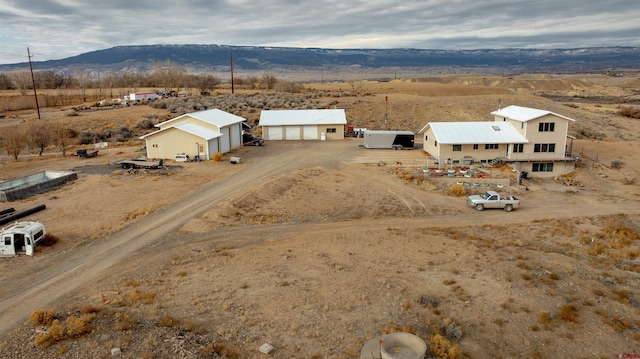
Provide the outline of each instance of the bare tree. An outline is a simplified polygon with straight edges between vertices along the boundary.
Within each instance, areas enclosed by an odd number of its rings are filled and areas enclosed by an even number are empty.
[[[55,143],[58,148],[63,156],[66,156],[66,152],[71,143],[73,137],[73,130],[64,127],[61,123],[54,128]]]
[[[78,87],[80,90],[82,101],[85,102],[87,101],[86,95],[86,91],[91,85],[91,75],[87,72],[83,70],[76,70],[75,75]]]
[[[221,83],[221,80],[217,77],[213,75],[209,74],[198,75],[194,76],[192,81],[192,86],[196,88],[200,91],[200,95],[210,91],[215,89],[215,87]]]
[[[27,130],[29,134],[28,138],[30,145],[39,149],[39,156],[41,156],[46,148],[51,144],[52,137],[52,133],[50,125],[42,121],[32,121],[28,123]]]
[[[275,85],[277,82],[275,75],[271,74],[266,74],[266,73],[261,76],[260,81],[262,86],[267,89],[273,89]]]
[[[2,139],[2,145],[8,155],[12,156],[16,161],[24,148],[26,143],[26,139],[25,132],[22,127],[12,126],[8,126],[3,129],[1,137]]]
[[[30,72],[26,70],[16,70],[10,73],[10,77],[14,87],[19,91],[20,95],[27,95],[27,91],[32,88],[32,80]]]
[[[363,84],[360,80],[350,80],[352,81],[348,81],[348,83],[350,86],[352,91],[352,95],[356,96],[360,95],[359,94],[362,90],[364,85]]]
[[[170,61],[163,61],[155,64],[152,69],[152,78],[156,84],[163,87],[167,94],[169,90],[174,89],[179,92],[185,84],[187,80],[186,70],[185,69]]]

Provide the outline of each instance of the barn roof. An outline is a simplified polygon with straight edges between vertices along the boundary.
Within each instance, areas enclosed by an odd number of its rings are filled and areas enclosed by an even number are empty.
[[[539,118],[548,115],[553,115],[565,119],[569,121],[576,121],[571,118],[554,113],[549,111],[543,110],[512,105],[496,111],[491,112],[492,115],[505,118],[516,121],[525,122]]]
[[[211,109],[202,111],[185,114],[169,120],[155,126],[158,127],[165,127],[178,119],[182,119],[186,117],[190,117],[207,123],[215,125],[221,128],[227,126],[245,121],[246,119],[242,117],[234,115],[224,111],[217,109]]]
[[[193,135],[200,137],[206,140],[210,140],[219,137],[223,136],[223,134],[217,131],[199,125],[194,123],[189,122],[185,122],[177,125],[150,133],[140,137],[140,139],[144,139],[148,137],[152,136],[158,133],[166,131],[171,129],[175,129],[186,132]]]
[[[301,125],[326,125],[345,124],[347,123],[344,109],[311,109],[309,110],[265,110],[261,111],[259,126]]]
[[[430,122],[425,128],[431,128],[434,135],[439,144],[494,144],[517,143],[528,143],[529,141],[525,138],[508,122],[488,121],[484,122]]]

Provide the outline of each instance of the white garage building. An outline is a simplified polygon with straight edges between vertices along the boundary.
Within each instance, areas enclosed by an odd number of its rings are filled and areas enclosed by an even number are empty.
[[[246,119],[217,109],[212,109],[183,115],[155,125],[161,129],[141,137],[146,142],[147,158],[173,159],[177,153],[185,153],[193,158],[197,156],[204,160],[210,160],[216,152],[225,153],[235,148],[242,146],[242,124]]]
[[[345,124],[347,123],[344,109],[314,109],[310,110],[265,110],[261,111],[259,125],[262,129],[262,135],[265,140],[331,140],[344,139]]]

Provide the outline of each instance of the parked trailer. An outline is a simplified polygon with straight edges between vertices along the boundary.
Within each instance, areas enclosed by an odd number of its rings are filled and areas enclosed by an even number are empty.
[[[144,100],[149,101],[153,101],[161,98],[161,96],[154,92],[144,92],[140,93],[132,93],[128,96],[128,100],[131,101],[142,101]]]
[[[393,149],[397,150],[406,149],[413,149],[414,147],[415,134],[411,131],[377,130],[366,130],[363,135],[364,139],[363,147],[373,149]]]
[[[33,255],[35,247],[44,237],[46,235],[46,231],[44,225],[38,222],[28,221],[16,222],[7,228],[3,228],[0,232],[0,255],[10,256],[20,254]]]
[[[124,169],[158,169],[163,168],[165,162],[161,159],[157,161],[151,161],[131,160],[127,160],[119,161],[118,164]]]

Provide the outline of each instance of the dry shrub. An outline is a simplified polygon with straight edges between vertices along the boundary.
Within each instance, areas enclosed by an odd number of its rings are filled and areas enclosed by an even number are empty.
[[[80,310],[82,314],[95,313],[99,313],[103,311],[103,309],[90,304],[86,304],[82,306]]]
[[[211,355],[212,354],[219,354],[222,358],[226,358],[235,359],[240,358],[240,352],[235,346],[228,344],[217,342],[218,343],[208,345],[205,347],[201,347],[199,351],[201,355],[205,356],[205,354]]]
[[[41,245],[46,247],[50,247],[56,244],[59,240],[59,239],[57,236],[47,233],[42,239],[39,243]]]
[[[544,325],[545,327],[549,327],[552,322],[552,318],[550,314],[549,313],[545,311],[541,311],[539,314],[538,318],[540,323]]]
[[[155,292],[146,292],[138,291],[138,289],[137,288],[133,288],[130,293],[129,296],[133,304],[137,304],[139,302],[143,304],[151,304],[155,298],[156,294]]]
[[[55,314],[52,310],[42,309],[37,309],[32,312],[29,319],[30,324],[35,325],[33,326],[40,325],[51,325],[55,318]]]
[[[411,181],[415,178],[414,177],[412,174],[408,173],[404,175],[404,179],[407,181]]]
[[[558,316],[561,319],[568,322],[577,323],[578,321],[578,308],[576,304],[572,303],[568,303],[568,304],[563,305],[560,309]]]
[[[159,319],[158,324],[159,326],[164,327],[176,327],[180,324],[179,323],[176,319],[170,316],[165,314]]]
[[[439,334],[435,334],[430,340],[431,345],[430,350],[433,356],[440,359],[457,359],[462,357],[462,351],[457,345],[453,344],[448,340]]]
[[[450,187],[449,188],[449,192],[455,196],[462,197],[460,196],[465,196],[467,195],[467,191],[465,187],[463,185],[457,184]]]
[[[91,332],[92,330],[90,323],[96,316],[93,312],[89,314],[84,314],[79,317],[71,316],[67,318],[63,323],[56,319],[52,321],[50,327],[46,333],[40,334],[34,338],[33,342],[37,347],[46,348],[57,342],[67,339],[72,339],[80,337]]]
[[[223,154],[219,152],[216,152],[213,156],[212,160],[216,162],[221,162],[223,159]]]
[[[631,106],[621,106],[619,111],[617,112],[622,116],[629,117],[635,119],[640,119],[640,108]]]
[[[384,326],[381,330],[382,335],[383,334],[388,334],[396,332],[404,332],[406,333],[415,334],[413,327],[408,325],[403,325],[395,323],[388,323],[388,324]]]
[[[591,256],[595,256],[603,253],[604,251],[604,245],[601,243],[592,243],[590,247],[590,248],[587,249],[586,253]]]
[[[114,330],[119,331],[129,330],[130,329],[135,325],[136,321],[130,314],[124,311],[119,311],[114,314],[116,321],[114,325]]]

